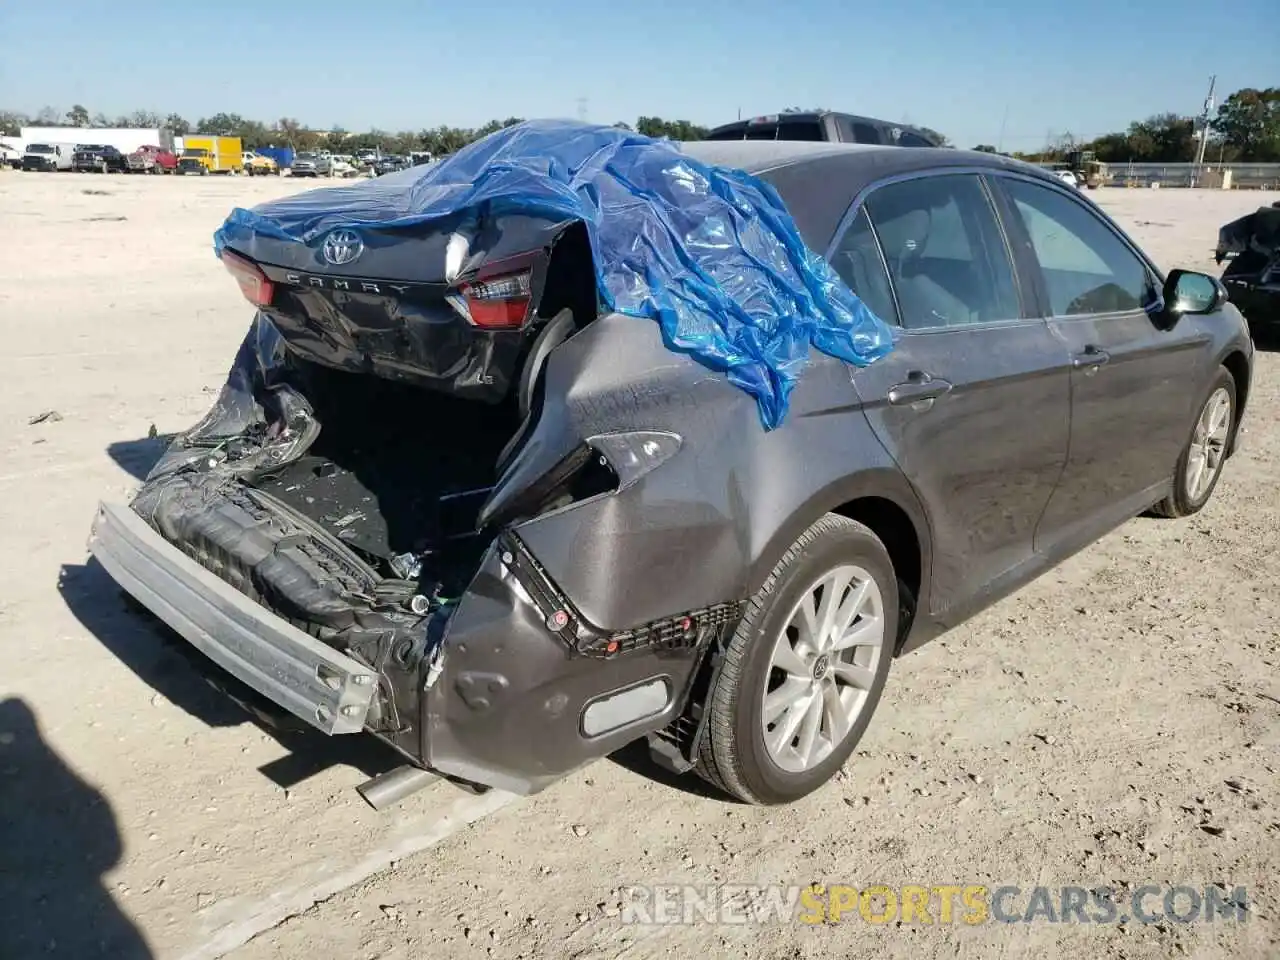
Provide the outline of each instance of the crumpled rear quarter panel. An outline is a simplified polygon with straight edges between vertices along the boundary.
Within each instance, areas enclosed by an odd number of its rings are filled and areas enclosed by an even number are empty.
[[[754,591],[791,541],[824,512],[842,503],[869,477],[886,474],[885,483],[906,486],[858,407],[848,365],[811,349],[809,365],[792,397],[793,413],[778,430],[762,430],[752,399],[691,359],[667,350],[653,324],[613,314],[594,323],[558,349],[548,362],[546,403],[536,431],[510,471],[537,475],[583,440],[596,434],[632,430],[668,430],[683,438],[679,452],[625,490],[520,524],[516,533],[588,621],[604,630],[618,630],[747,596]]]

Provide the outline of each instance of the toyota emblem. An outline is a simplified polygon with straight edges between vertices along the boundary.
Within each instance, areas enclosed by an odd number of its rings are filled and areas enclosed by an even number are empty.
[[[329,233],[323,242],[322,253],[325,261],[336,266],[343,266],[354,262],[361,256],[364,250],[364,244],[358,233],[349,229],[338,229]]]

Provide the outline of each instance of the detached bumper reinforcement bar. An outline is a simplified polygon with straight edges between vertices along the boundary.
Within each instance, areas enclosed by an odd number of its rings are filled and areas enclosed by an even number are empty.
[[[94,522],[88,549],[120,586],[227,672],[327,735],[361,732],[376,688],[375,671],[329,647],[243,595],[167,542],[127,506],[101,503]]]

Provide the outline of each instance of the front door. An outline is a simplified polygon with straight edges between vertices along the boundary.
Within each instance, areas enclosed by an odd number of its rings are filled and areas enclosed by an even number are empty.
[[[830,255],[833,265],[872,311],[903,328],[893,353],[854,373],[853,379],[874,431],[916,489],[928,513],[933,539],[933,562],[928,614],[945,622],[1001,587],[1002,578],[1032,559],[1034,529],[1064,466],[1069,435],[1069,378],[1066,352],[1043,320],[1025,317],[1018,282],[983,180],[970,174],[936,174],[886,185],[874,191]]]
[[[1193,323],[1180,323],[1168,329],[1159,325],[1160,280],[1112,226],[1072,191],[1008,176],[994,179],[1010,201],[1013,236],[1024,230],[1032,268],[1038,265],[1041,311],[1072,357],[1072,423],[1069,461],[1037,531],[1037,549],[1047,549],[1057,542],[1083,543],[1146,508],[1161,496],[1187,440],[1196,403],[1196,371],[1203,368],[1211,340]]]

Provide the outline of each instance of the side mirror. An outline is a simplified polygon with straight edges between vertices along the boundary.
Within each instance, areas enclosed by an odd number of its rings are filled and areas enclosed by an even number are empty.
[[[1164,299],[1167,311],[1174,316],[1209,314],[1221,308],[1228,300],[1227,291],[1218,279],[1203,273],[1179,269],[1175,269],[1168,275],[1164,290]]]

